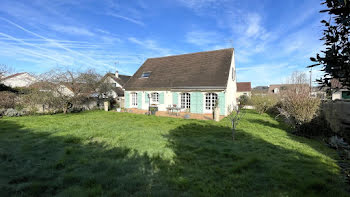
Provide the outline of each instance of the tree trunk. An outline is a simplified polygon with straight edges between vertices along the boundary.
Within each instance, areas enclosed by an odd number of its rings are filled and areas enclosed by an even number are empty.
[[[235,138],[235,123],[233,119],[232,121],[232,139],[234,142]]]

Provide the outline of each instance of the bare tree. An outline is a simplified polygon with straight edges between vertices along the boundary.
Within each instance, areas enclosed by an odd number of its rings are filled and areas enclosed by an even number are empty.
[[[102,80],[102,76],[93,70],[82,71],[77,71],[66,69],[57,69],[41,75],[41,83],[43,83],[42,88],[53,93],[56,98],[56,102],[60,105],[65,114],[71,108],[78,106],[86,101],[92,97],[97,97],[101,98],[103,94],[107,91],[107,87]]]
[[[0,64],[0,84],[2,81],[4,77],[5,79],[6,75],[8,75],[10,72],[11,74],[11,68],[9,66],[2,64]]]
[[[239,107],[235,107],[237,108],[229,108],[229,110],[230,114],[227,116],[231,123],[232,129],[232,138],[233,142],[235,140],[236,128],[240,121],[242,119],[246,112]]]

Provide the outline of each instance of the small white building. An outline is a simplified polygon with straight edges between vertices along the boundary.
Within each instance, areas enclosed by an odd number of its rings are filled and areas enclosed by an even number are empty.
[[[18,73],[5,77],[2,81],[3,84],[9,87],[15,88],[18,87],[29,87],[29,86],[37,81],[37,79],[33,76],[26,72],[22,72],[24,73]]]
[[[350,100],[350,90],[346,87],[342,86],[338,79],[332,79],[331,81],[332,99],[333,100]]]

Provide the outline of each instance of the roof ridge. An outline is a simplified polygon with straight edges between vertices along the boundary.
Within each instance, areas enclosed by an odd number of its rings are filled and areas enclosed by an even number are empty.
[[[213,52],[225,50],[234,50],[234,48],[224,48],[226,49],[221,49],[206,51],[195,52],[182,54],[175,55],[171,55],[167,56],[158,57],[146,58],[149,59],[158,59],[172,57],[181,56],[188,55],[197,54],[204,53]]]

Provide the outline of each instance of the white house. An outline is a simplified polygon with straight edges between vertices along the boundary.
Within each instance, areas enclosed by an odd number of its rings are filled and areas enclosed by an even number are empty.
[[[124,104],[124,86],[126,83],[131,77],[132,76],[123,75],[119,74],[117,70],[115,73],[107,73],[102,80],[106,83],[110,83],[114,86],[113,87],[108,96],[110,96],[116,100],[123,108]]]
[[[22,72],[24,73],[18,73],[5,77],[2,81],[3,84],[5,85],[13,88],[18,87],[27,87],[36,82],[38,80],[27,72]]]
[[[350,90],[346,87],[341,84],[338,79],[332,79],[331,82],[332,96],[332,100],[346,100],[350,99]]]
[[[192,113],[197,113],[201,114],[212,113],[217,99],[221,115],[228,115],[229,111],[237,105],[236,100],[236,89],[237,91],[234,52],[234,48],[210,51],[147,59],[144,63],[131,78],[124,87],[125,89],[125,108],[134,108],[148,110],[150,104],[157,106],[159,111],[166,111],[168,107],[173,106],[181,107],[184,110],[188,110]]]

